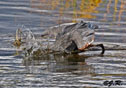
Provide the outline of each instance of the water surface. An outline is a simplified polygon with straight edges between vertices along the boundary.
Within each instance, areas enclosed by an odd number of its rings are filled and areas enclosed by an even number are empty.
[[[37,58],[32,58],[24,57],[22,53],[16,51],[20,49],[18,49],[13,46],[12,43],[14,40],[14,36],[16,29],[20,28],[23,30],[30,29],[35,34],[41,34],[45,30],[52,26],[58,25],[62,23],[72,22],[76,22],[82,20],[95,24],[99,25],[99,29],[96,32],[96,38],[95,42],[98,43],[116,44],[121,45],[126,45],[126,0],[19,0],[0,0],[0,88],[100,88],[104,87],[103,82],[107,80],[119,80],[123,81],[123,85],[119,86],[112,86],[116,88],[119,87],[126,88],[126,53],[125,55],[126,50],[107,50],[104,55],[105,56],[100,56],[99,53],[100,51],[96,52],[92,51],[93,52],[86,52],[80,55],[47,55],[41,56]]]

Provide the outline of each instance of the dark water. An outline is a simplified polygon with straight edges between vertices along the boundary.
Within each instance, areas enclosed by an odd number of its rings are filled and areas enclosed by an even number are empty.
[[[99,25],[100,29],[96,30],[96,38],[95,42],[102,43],[124,45],[126,44],[126,0],[0,0],[0,88],[98,88],[107,87],[102,83],[107,80],[112,81],[120,80],[124,83],[121,85],[113,85],[110,87],[119,88],[126,88],[126,50],[107,50],[104,55],[100,57],[99,52],[86,52],[80,55],[69,55],[65,56],[61,55],[49,55],[41,56],[38,58],[31,58],[23,57],[22,53],[15,51],[20,50],[13,47],[12,42],[14,41],[14,37],[16,29],[21,28],[22,30],[29,29],[34,33],[41,34],[43,30],[47,29],[49,27],[57,25],[63,23],[80,21],[81,20],[85,20],[86,22],[90,22]]]

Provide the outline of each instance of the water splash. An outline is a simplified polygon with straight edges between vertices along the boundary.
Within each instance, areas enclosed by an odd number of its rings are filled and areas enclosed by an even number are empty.
[[[17,47],[19,47],[24,50],[23,51],[25,54],[25,56],[32,56],[34,52],[38,51],[39,48],[40,50],[41,45],[40,47],[41,43],[40,45],[39,41],[37,41],[34,35],[30,29],[25,29],[27,30],[22,29],[24,30],[18,29],[16,32],[16,39],[14,44],[19,43],[20,43],[20,46]]]

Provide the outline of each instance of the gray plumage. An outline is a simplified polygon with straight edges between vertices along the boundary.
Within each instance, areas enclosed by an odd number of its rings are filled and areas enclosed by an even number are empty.
[[[61,51],[70,52],[83,47],[87,45],[85,44],[89,44],[90,45],[94,40],[94,29],[95,29],[98,27],[94,25],[92,27],[92,24],[83,22],[82,20],[80,23],[78,23],[64,24],[57,26],[53,27],[43,32],[42,37],[46,37],[45,36],[49,38],[49,39],[51,38],[55,38],[55,42],[54,43],[50,48],[55,51]]]

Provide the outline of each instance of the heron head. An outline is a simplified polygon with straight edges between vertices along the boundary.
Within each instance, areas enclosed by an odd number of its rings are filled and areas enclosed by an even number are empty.
[[[90,29],[94,29],[92,30],[97,29],[99,28],[98,25],[95,25],[88,22],[87,25],[87,27]]]

